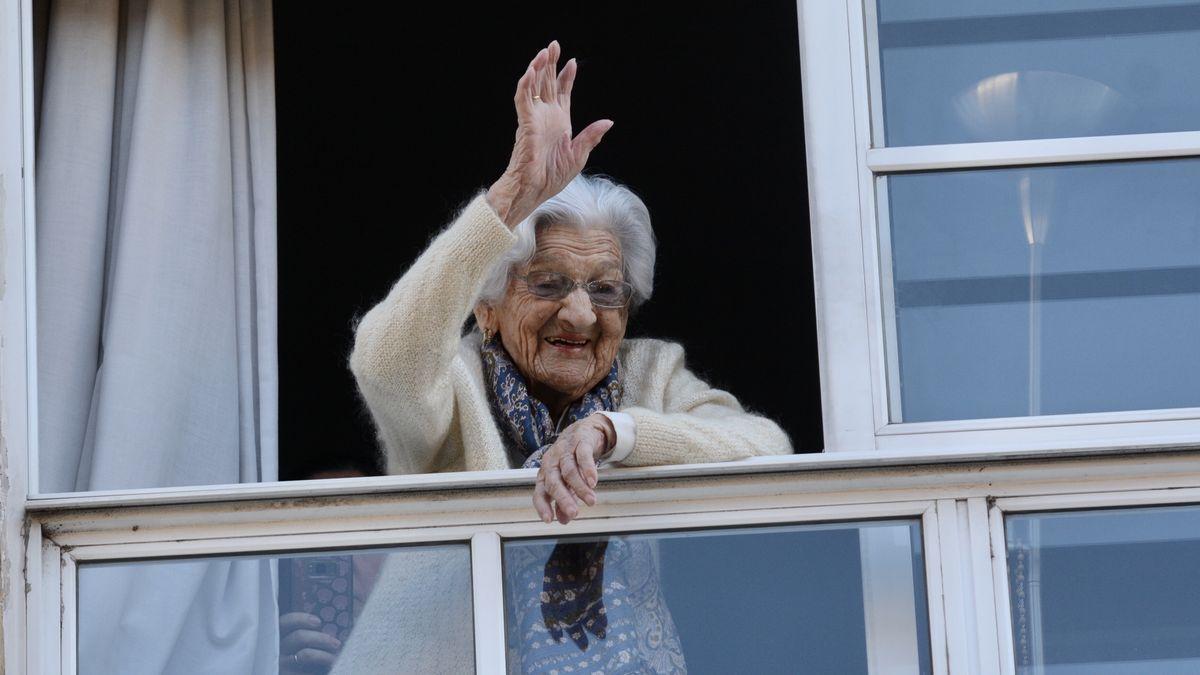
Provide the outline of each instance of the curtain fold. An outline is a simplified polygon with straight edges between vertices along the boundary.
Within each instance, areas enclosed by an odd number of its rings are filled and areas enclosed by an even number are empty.
[[[37,165],[40,488],[45,492],[158,487],[275,480],[277,472],[277,414],[274,101],[270,0],[94,0],[90,2],[55,2],[51,7],[39,120]]]
[[[37,132],[37,203],[39,486],[42,492],[105,490],[277,480],[277,431],[275,135],[272,15],[270,0],[50,0],[46,21]],[[80,669],[88,673],[273,673],[278,652],[272,565],[265,561],[220,561],[184,566],[148,565],[99,567],[80,588]]]

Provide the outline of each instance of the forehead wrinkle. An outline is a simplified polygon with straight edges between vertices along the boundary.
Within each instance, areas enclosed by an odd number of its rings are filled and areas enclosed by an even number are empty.
[[[539,234],[535,252],[529,263],[531,268],[538,265],[565,266],[572,269],[587,268],[594,271],[605,270],[621,270],[621,260],[620,249],[615,237],[606,231],[588,230],[573,230],[565,231],[560,227],[552,226]]]

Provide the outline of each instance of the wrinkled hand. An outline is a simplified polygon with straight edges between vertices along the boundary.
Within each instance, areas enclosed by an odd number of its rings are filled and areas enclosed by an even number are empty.
[[[571,95],[577,70],[577,61],[571,58],[559,73],[557,65],[561,50],[556,40],[536,55],[518,82],[514,99],[518,122],[514,145],[509,164],[503,175],[489,189],[487,201],[510,229],[526,218],[541,204],[558,193],[583,169],[590,154],[613,123],[610,119],[594,121],[573,138],[570,114]]]
[[[319,630],[321,623],[318,617],[304,612],[291,612],[280,617],[279,626],[280,638],[280,664],[279,671],[281,675],[291,675],[303,673],[328,673],[332,667],[341,644],[339,640]]]
[[[596,503],[595,487],[598,480],[597,460],[610,450],[615,443],[616,435],[611,422],[606,416],[597,413],[580,420],[566,428],[550,448],[543,454],[533,496],[534,507],[545,524],[555,519],[565,525],[578,515],[581,502],[593,507]]]

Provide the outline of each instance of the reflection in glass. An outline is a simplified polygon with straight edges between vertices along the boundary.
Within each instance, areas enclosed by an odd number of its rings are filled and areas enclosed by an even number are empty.
[[[1017,672],[1056,675],[1131,673],[1146,675],[1200,672],[1200,527],[1200,507],[1186,506],[1009,516],[1006,523],[1011,610]]]
[[[1041,0],[1013,0],[1004,3],[952,0],[915,3],[904,0],[878,0],[878,40],[885,130],[876,130],[877,140],[893,146],[1195,130],[1199,128],[1195,112],[1200,106],[1200,82],[1178,64],[1193,63],[1200,57],[1200,3],[1186,0],[1157,0],[1151,4],[1132,0],[1074,0],[1049,4]]]
[[[910,422],[1191,407],[1200,405],[1200,262],[1200,160],[1179,160],[905,174],[886,178],[887,221],[883,238],[890,243],[893,314],[892,422]]]
[[[474,662],[469,545],[458,544],[286,555],[81,565],[79,571],[79,672],[84,674],[231,673],[267,674],[401,672],[473,672]]]
[[[871,522],[513,541],[503,544],[509,672],[575,672],[634,673],[721,673],[868,672],[915,673],[931,672],[920,527],[917,521]]]

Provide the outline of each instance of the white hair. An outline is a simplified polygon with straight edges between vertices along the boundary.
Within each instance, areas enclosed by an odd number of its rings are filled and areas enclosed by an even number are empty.
[[[513,268],[529,262],[535,253],[537,230],[553,224],[562,224],[584,229],[599,229],[611,232],[619,242],[622,258],[624,279],[633,286],[631,309],[635,309],[651,297],[653,286],[653,276],[656,253],[656,244],[648,210],[642,200],[627,188],[603,176],[587,176],[580,174],[559,193],[539,206],[533,213],[513,228],[518,241],[490,268],[478,299],[494,303],[503,297],[507,289],[509,273]]]

